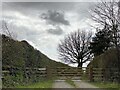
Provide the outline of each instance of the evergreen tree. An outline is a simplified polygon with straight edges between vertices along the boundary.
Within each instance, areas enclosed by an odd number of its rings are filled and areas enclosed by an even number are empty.
[[[104,27],[104,29],[100,30],[99,29],[93,38],[92,39],[92,43],[91,41],[89,49],[91,49],[91,53],[95,54],[93,55],[95,56],[99,55],[103,53],[107,50],[108,50],[108,49],[111,45],[111,39],[112,35],[110,29],[108,27]]]

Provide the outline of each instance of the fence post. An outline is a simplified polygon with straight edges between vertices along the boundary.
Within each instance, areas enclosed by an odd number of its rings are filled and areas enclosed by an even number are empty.
[[[46,66],[46,76],[47,78],[51,78],[51,72],[50,67]]]
[[[49,69],[47,65],[46,67],[46,76],[48,79],[49,75]]]
[[[94,80],[93,73],[93,69],[94,68],[90,67],[89,78],[92,83]]]
[[[102,79],[103,83],[105,81],[104,78],[104,74],[105,70],[106,69],[102,68]]]

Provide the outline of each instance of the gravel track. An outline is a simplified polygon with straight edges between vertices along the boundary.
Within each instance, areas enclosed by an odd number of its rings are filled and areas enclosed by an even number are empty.
[[[66,80],[55,80],[54,85],[53,83],[53,88],[76,88],[72,86],[66,82],[64,81]],[[77,88],[90,88],[88,89],[97,88],[97,89],[99,88],[95,86],[80,80],[71,80],[74,81],[75,84]]]
[[[74,79],[74,82],[78,89],[79,88],[99,88],[86,82],[79,80],[81,81],[75,81]]]
[[[66,80],[55,80],[55,83],[53,84],[53,88],[75,88],[66,82],[64,81]]]

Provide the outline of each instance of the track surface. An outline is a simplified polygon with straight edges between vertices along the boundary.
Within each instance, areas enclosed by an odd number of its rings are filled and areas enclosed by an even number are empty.
[[[72,86],[66,82],[64,81],[66,80],[55,80],[54,85],[53,83],[53,88],[76,88]],[[84,82],[80,80],[73,80],[75,84],[77,87],[78,88],[99,88],[97,87],[96,87],[88,83]]]

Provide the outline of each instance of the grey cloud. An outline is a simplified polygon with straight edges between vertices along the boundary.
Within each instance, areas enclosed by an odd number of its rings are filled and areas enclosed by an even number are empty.
[[[11,28],[13,32],[17,33],[18,37],[16,37],[20,40],[25,40],[30,41],[39,48],[39,50],[43,52],[50,57],[57,60],[57,53],[56,49],[57,47],[56,45],[58,44],[59,40],[60,39],[64,37],[64,33],[68,33],[72,31],[77,29],[77,23],[82,22],[79,20],[83,19],[87,14],[86,12],[84,13],[83,14],[84,10],[89,9],[88,4],[90,3],[84,3],[84,5],[81,1],[81,3],[76,2],[76,3],[71,2],[67,3],[65,2],[61,3],[53,2],[15,2],[7,2],[2,4],[2,8],[3,12],[8,12],[5,18],[13,23],[10,26],[10,30]],[[47,23],[51,24],[50,26],[46,24],[42,21],[40,21],[41,19],[37,17],[43,12],[47,12],[43,14],[44,18],[43,21],[44,19]],[[24,17],[19,17],[21,16],[22,16],[28,17],[29,18],[24,20]],[[47,11],[49,10],[55,10],[50,12],[48,13]],[[65,18],[65,14],[69,20],[69,21]],[[66,25],[64,28],[64,26],[61,28],[60,26],[62,25]],[[65,13],[66,14],[60,12],[58,11],[64,11]],[[19,12],[17,15],[13,12]],[[9,11],[11,11],[14,13],[9,13]],[[53,28],[50,28],[51,26],[52,25]],[[19,14],[23,14],[21,15],[19,16]],[[36,26],[38,25],[39,27]],[[39,28],[40,28],[40,30],[38,29]],[[54,44],[53,42],[54,39]],[[75,13],[75,17],[74,15]],[[71,24],[70,22],[71,20]],[[75,21],[75,25],[74,23]],[[83,21],[82,23],[84,23]],[[80,16],[80,19],[79,18]],[[28,23],[29,22],[31,23]],[[67,26],[69,27],[66,27]],[[41,28],[40,27],[41,26]]]
[[[91,18],[91,14],[90,11],[93,7],[94,9],[95,4],[98,4],[95,2],[86,2],[88,3],[84,2],[82,2],[77,4],[76,5],[77,10],[76,8],[76,10],[78,14],[79,18],[79,20],[82,20],[87,18]]]
[[[41,16],[42,19],[46,20],[47,23],[54,25],[59,25],[57,24],[61,25],[59,24],[66,25],[70,25],[69,21],[65,19],[64,13],[63,13],[59,11],[54,11],[48,10],[48,12],[47,13],[43,13]]]
[[[51,34],[59,35],[63,34],[63,30],[58,26],[54,29],[48,29],[47,32]]]
[[[12,10],[10,9],[14,10],[12,9],[22,10],[20,9],[24,10],[24,8],[28,10],[50,10],[48,9],[55,10],[66,10],[66,11],[70,10],[70,12],[72,8],[73,9],[75,4],[77,3],[71,2],[4,2],[3,4],[3,8],[6,8]],[[8,7],[10,8],[7,8]]]
[[[64,14],[59,12],[59,11],[63,11],[67,13],[67,12],[78,13],[79,19],[80,20],[85,19],[90,17],[88,16],[90,16],[88,12],[90,8],[92,8],[93,5],[94,7],[95,2],[78,2],[80,3],[76,2],[4,2],[2,6],[3,6],[3,10],[18,11],[26,15],[31,15],[36,16],[34,15],[38,16],[39,14],[44,12],[45,11],[50,10],[55,10],[50,12],[50,13],[47,12],[42,15],[46,18],[48,19],[44,19],[48,22],[46,23],[53,24],[59,24],[68,25],[70,24],[68,20],[66,20]],[[58,14],[55,14],[58,13],[59,13],[61,14],[57,17],[53,17]],[[56,11],[56,13],[54,12]],[[45,17],[46,16],[48,17]]]

